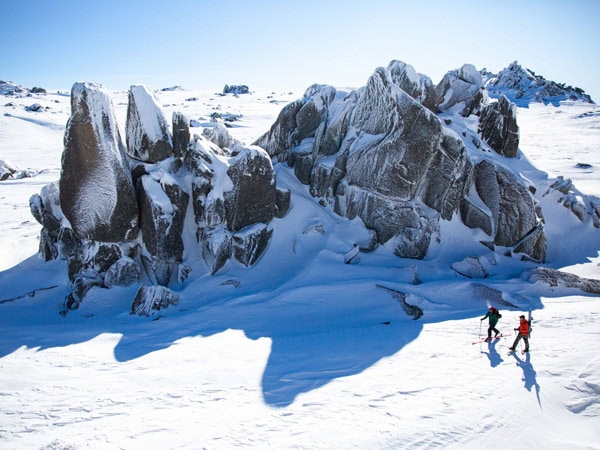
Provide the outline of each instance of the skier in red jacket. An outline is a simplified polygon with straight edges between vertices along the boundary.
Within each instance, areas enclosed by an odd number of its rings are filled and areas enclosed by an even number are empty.
[[[525,343],[525,347],[524,352],[529,352],[529,339],[530,325],[523,314],[520,317],[520,322],[519,327],[514,329],[515,331],[518,330],[519,332],[510,350],[514,351],[520,340],[523,339]]]

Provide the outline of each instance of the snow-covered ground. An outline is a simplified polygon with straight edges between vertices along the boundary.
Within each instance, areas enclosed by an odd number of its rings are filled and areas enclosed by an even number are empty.
[[[449,263],[475,252],[469,232],[450,221],[441,226],[455,232],[423,261],[401,260],[382,247],[349,265],[343,259],[360,224],[339,217],[316,203],[285,166],[277,165],[278,185],[292,189],[292,208],[286,217],[275,220],[272,243],[257,265],[249,269],[231,262],[214,276],[203,273],[201,260],[181,291],[181,303],[149,318],[128,315],[137,287],[91,290],[78,310],[59,315],[68,288],[65,261],[43,262],[36,254],[40,227],[29,212],[28,197],[59,176],[63,134],[70,110],[68,95],[50,94],[33,98],[0,98],[0,158],[21,169],[31,168],[42,172],[36,177],[0,182],[0,449],[287,448],[326,449],[431,448],[600,449],[600,365],[599,298],[571,290],[550,289],[520,280],[519,273],[534,265],[499,256],[489,278],[476,283],[449,270]],[[600,197],[600,107],[576,102],[557,107],[537,105],[519,111],[523,171],[536,178],[546,176],[529,168],[529,161],[553,178],[562,175],[573,180],[580,193]],[[175,90],[157,93],[167,117],[179,110],[200,125],[210,126],[210,113],[242,115],[229,129],[233,137],[248,144],[268,129],[283,106],[303,94],[283,92],[220,96],[213,93]],[[600,233],[588,227],[578,236],[564,236],[574,245],[549,250],[549,264],[591,278],[600,278]],[[499,328],[509,336],[492,343],[472,344],[487,328],[480,320],[488,306],[480,293],[488,286],[500,290],[518,309],[503,308]],[[519,316],[532,308],[534,320],[530,354],[507,354]],[[385,287],[409,292],[408,302],[422,307],[424,316],[412,321]],[[125,122],[127,94],[119,91],[112,96],[122,128]],[[34,102],[51,108],[37,113],[24,110]],[[564,209],[565,231],[575,218]],[[421,284],[411,284],[416,273]]]

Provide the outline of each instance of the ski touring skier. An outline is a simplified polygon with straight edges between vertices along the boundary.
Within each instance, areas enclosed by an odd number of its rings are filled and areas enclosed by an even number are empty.
[[[495,338],[499,337],[500,333],[496,328],[496,324],[497,324],[499,319],[502,317],[499,311],[493,307],[490,307],[489,310],[484,317],[480,319],[482,321],[489,317],[489,325],[487,333],[487,339],[485,339],[485,343],[491,340],[491,334],[493,330],[495,334],[494,336]]]
[[[517,336],[513,344],[509,349],[513,352],[522,338],[525,344],[525,348],[522,352],[529,352],[529,341],[530,325],[530,321],[527,320],[524,315],[520,315],[520,320],[519,327],[513,329],[518,332]]]

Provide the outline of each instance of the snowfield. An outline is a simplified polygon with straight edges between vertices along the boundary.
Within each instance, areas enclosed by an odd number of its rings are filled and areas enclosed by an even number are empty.
[[[276,164],[278,186],[292,190],[292,208],[283,219],[274,219],[272,243],[259,262],[251,269],[230,261],[215,276],[208,275],[200,255],[185,255],[195,269],[180,291],[180,303],[147,318],[129,314],[136,287],[91,290],[78,310],[60,316],[68,286],[66,261],[45,262],[36,254],[40,227],[29,211],[29,197],[59,178],[64,129],[70,113],[68,94],[51,93],[30,98],[0,97],[0,158],[23,170],[29,168],[39,172],[38,176],[0,182],[0,449],[222,449],[239,448],[350,449],[446,448],[467,449],[600,449],[600,300],[577,290],[529,283],[520,274],[535,264],[497,255],[488,279],[474,280],[459,276],[449,265],[479,251],[471,231],[453,221],[442,223],[445,239],[422,261],[400,259],[383,245],[371,253],[361,253],[349,264],[343,264],[362,223],[345,219],[318,204],[284,164]],[[570,177],[581,194],[600,198],[600,106],[566,101],[558,107],[535,104],[518,109],[522,154],[514,166],[531,179]],[[212,92],[169,90],[155,92],[167,117],[179,110],[198,125],[212,127],[211,112],[238,116],[229,130],[233,137],[249,145],[271,126],[282,107],[303,93],[279,92],[221,96]],[[575,229],[577,219],[563,207],[555,210],[569,244],[548,249],[548,266],[600,280],[600,233],[589,221]],[[488,324],[480,321],[492,300],[486,288],[500,289],[515,308],[499,306],[502,315],[498,327],[507,337],[488,343],[478,343]],[[530,354],[508,353],[520,316],[534,310]],[[389,289],[408,292],[407,303],[419,306],[425,314],[413,321]],[[113,92],[112,97],[122,134],[127,110],[127,92]],[[44,107],[40,112],[25,111],[34,102]],[[201,135],[201,126],[190,131]]]

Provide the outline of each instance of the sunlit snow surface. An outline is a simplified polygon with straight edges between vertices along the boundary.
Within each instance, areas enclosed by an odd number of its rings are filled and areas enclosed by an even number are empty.
[[[21,169],[30,168],[42,171],[37,177],[0,182],[0,449],[231,448],[473,448],[600,448],[600,305],[598,297],[526,283],[518,276],[531,265],[498,255],[490,278],[470,281],[449,270],[450,264],[482,251],[470,231],[455,222],[441,222],[442,240],[423,261],[401,260],[383,246],[344,265],[344,257],[362,230],[360,223],[340,218],[315,202],[286,166],[276,165],[278,186],[292,189],[292,207],[286,218],[273,220],[274,234],[266,255],[251,269],[231,261],[213,277],[209,275],[199,255],[186,255],[195,270],[180,291],[181,303],[147,319],[128,315],[137,287],[91,290],[79,309],[63,317],[59,313],[68,290],[65,261],[43,262],[36,254],[40,227],[29,213],[29,197],[59,177],[64,127],[69,115],[69,96],[50,94],[33,98],[0,97],[0,158]],[[600,196],[600,107],[578,103],[557,107],[537,105],[518,109],[522,156],[513,166],[535,181],[562,176],[572,179],[582,195]],[[282,92],[219,96],[211,92],[171,91],[156,93],[168,118],[176,110],[209,127],[212,111],[242,115],[229,131],[234,137],[248,145],[268,129],[283,106],[303,94]],[[578,225],[573,215],[561,207],[548,212],[559,224],[550,233],[565,231],[565,245],[549,246],[549,266],[600,279],[600,232]],[[500,290],[518,309],[503,308],[499,328],[510,336],[493,343],[472,345],[485,330],[486,286]],[[530,355],[508,355],[519,314],[533,308],[534,325]],[[424,316],[416,321],[406,316],[399,302],[378,285],[408,293],[407,302],[423,308]],[[112,93],[120,128],[125,125],[127,92]],[[50,108],[37,113],[24,111],[34,101]],[[412,284],[416,273],[421,283]]]

